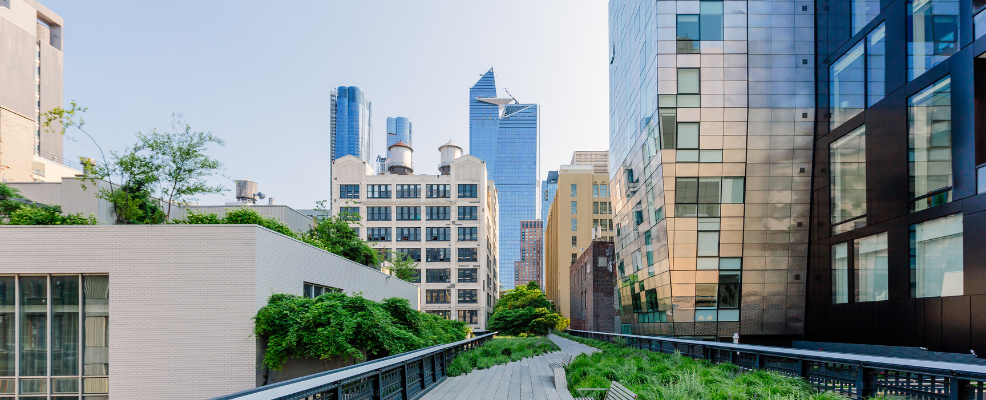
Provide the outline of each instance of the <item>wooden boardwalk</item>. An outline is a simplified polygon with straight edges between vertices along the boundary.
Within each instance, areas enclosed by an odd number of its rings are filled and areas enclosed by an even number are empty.
[[[423,396],[423,400],[442,399],[456,400],[461,399],[475,399],[488,400],[511,399],[533,400],[538,399],[561,400],[573,400],[571,394],[566,389],[558,390],[554,387],[553,372],[549,365],[551,363],[561,363],[564,356],[568,355],[575,356],[579,354],[599,351],[595,348],[554,335],[547,336],[561,348],[560,351],[492,367],[484,370],[475,370],[471,373],[449,378]]]

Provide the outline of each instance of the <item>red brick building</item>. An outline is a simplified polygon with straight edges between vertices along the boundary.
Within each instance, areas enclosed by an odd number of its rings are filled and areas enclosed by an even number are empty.
[[[613,242],[595,240],[570,267],[571,321],[570,329],[618,333],[615,321],[617,305],[615,301],[614,272],[615,263]]]
[[[543,239],[544,235],[543,222],[540,220],[528,220],[526,221],[521,221],[521,240],[520,261],[515,261],[515,280],[516,286],[522,286],[532,281],[537,282],[539,287],[544,288],[543,271]]]

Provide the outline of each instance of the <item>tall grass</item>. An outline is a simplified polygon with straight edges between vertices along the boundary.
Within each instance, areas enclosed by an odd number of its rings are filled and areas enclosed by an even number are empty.
[[[566,369],[569,388],[573,395],[603,399],[603,391],[577,392],[578,388],[608,388],[611,381],[617,381],[644,399],[659,400],[818,400],[845,400],[843,396],[830,392],[818,392],[804,380],[790,377],[767,371],[745,371],[732,364],[713,364],[706,360],[698,360],[683,356],[679,353],[665,354],[624,347],[617,344],[581,338],[559,332],[560,336],[598,348],[603,351],[578,356]]]
[[[488,341],[481,346],[477,348],[458,354],[449,365],[446,372],[448,376],[456,376],[471,372],[475,369],[485,369],[497,365],[560,350],[558,346],[545,337],[499,337]]]

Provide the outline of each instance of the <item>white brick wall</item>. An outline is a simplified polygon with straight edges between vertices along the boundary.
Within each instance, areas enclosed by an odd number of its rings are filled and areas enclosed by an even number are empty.
[[[401,295],[416,304],[417,288],[413,285],[388,278],[383,274],[297,241],[252,225],[160,225],[154,226],[0,226],[0,273],[108,273],[110,285],[110,399],[203,399],[255,387],[258,357],[251,319],[272,291],[301,294],[303,280],[341,288],[348,292],[363,291],[367,298],[376,299]]]

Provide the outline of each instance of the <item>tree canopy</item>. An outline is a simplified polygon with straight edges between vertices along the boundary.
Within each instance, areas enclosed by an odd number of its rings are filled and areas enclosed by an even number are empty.
[[[535,281],[527,284],[505,292],[495,304],[493,313],[487,324],[487,329],[509,335],[518,335],[525,334],[544,335],[553,330],[565,330],[570,321],[554,311],[554,305],[547,299]]]

